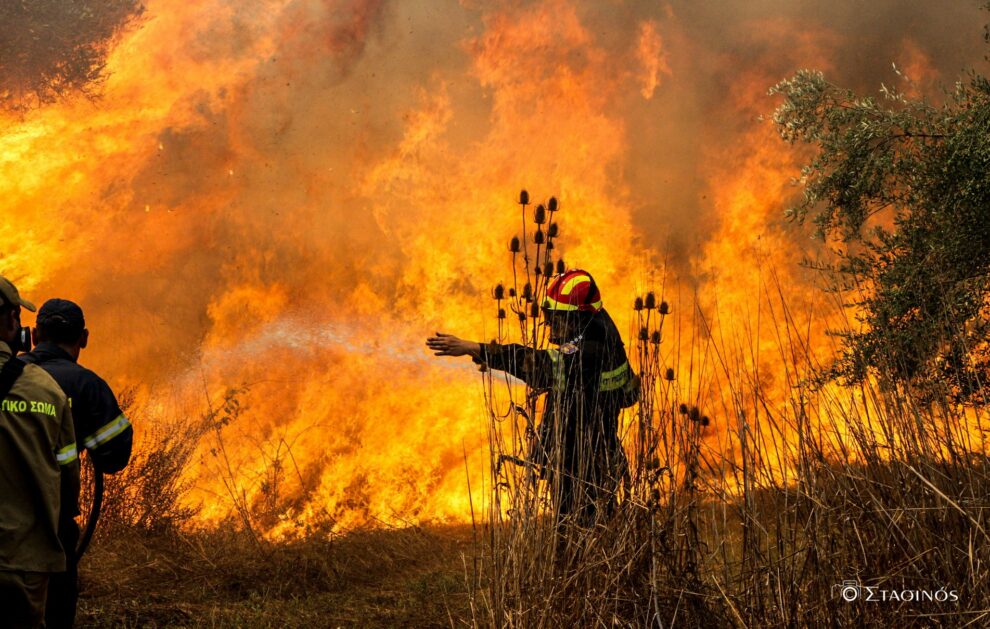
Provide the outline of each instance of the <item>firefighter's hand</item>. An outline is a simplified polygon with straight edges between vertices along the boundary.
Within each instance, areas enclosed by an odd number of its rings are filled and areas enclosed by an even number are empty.
[[[476,342],[461,339],[453,335],[437,332],[435,335],[427,339],[426,343],[428,348],[437,356],[460,356],[469,355],[473,357],[480,357],[480,345]]]

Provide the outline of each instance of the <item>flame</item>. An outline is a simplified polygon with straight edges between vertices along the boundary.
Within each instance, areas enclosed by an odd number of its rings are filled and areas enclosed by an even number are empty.
[[[481,488],[487,462],[484,400],[472,365],[432,359],[421,343],[435,328],[482,340],[495,335],[491,286],[508,278],[506,242],[520,230],[516,191],[527,186],[537,202],[555,194],[561,201],[562,255],[568,265],[592,271],[621,330],[631,329],[631,300],[669,276],[698,292],[701,310],[729,329],[750,331],[768,385],[779,364],[771,322],[752,307],[772,289],[768,269],[774,269],[792,304],[818,330],[816,289],[795,265],[810,251],[798,230],[778,218],[795,191],[786,185],[802,160],[757,118],[773,109],[765,89],[798,67],[836,68],[832,57],[849,43],[826,27],[786,18],[740,20],[738,41],[705,42],[687,23],[692,13],[672,7],[637,6],[628,16],[605,15],[592,3],[573,0],[464,4],[440,17],[431,5],[373,0],[269,0],[246,4],[215,0],[180,5],[151,0],[144,20],[114,48],[102,98],[77,97],[0,122],[0,193],[5,200],[0,268],[29,298],[72,297],[84,306],[94,335],[82,359],[118,388],[133,386],[149,422],[164,413],[227,419],[207,436],[190,477],[205,524],[228,517],[239,501],[260,509],[270,535],[286,535],[324,516],[343,526],[375,521],[464,520],[472,514],[468,487]],[[815,336],[813,351],[832,352],[824,337]],[[690,289],[673,308],[691,309]],[[716,418],[714,434],[734,427]]]

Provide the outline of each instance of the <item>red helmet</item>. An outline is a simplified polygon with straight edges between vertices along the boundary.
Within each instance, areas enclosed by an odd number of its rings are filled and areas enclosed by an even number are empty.
[[[602,308],[601,296],[597,286],[590,274],[583,270],[573,269],[555,277],[547,289],[547,294],[542,306],[544,310],[559,311],[580,311],[592,313],[599,312]]]

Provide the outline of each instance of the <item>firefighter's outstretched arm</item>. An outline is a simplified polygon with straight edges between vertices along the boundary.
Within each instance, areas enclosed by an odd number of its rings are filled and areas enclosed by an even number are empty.
[[[475,359],[480,359],[482,354],[481,342],[464,340],[452,335],[436,331],[435,335],[427,339],[427,345],[429,349],[433,351],[436,356],[469,356]]]
[[[493,369],[505,371],[537,388],[544,388],[550,386],[553,372],[551,352],[544,350],[536,350],[516,344],[486,344],[475,341],[467,341],[451,335],[438,332],[427,340],[427,346],[438,356],[470,356],[475,363],[484,364]]]

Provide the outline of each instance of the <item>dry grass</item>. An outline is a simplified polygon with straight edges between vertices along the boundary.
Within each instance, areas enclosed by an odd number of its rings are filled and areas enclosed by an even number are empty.
[[[81,565],[82,591],[77,624],[83,627],[444,627],[468,617],[465,568],[473,550],[469,528],[409,529],[356,531],[328,540],[311,539],[294,543],[257,545],[253,537],[227,530],[169,535],[134,535],[98,540]]]
[[[487,580],[474,596],[475,626],[687,627],[984,626],[990,623],[990,461],[985,455],[985,411],[941,402],[934,405],[891,383],[876,381],[853,388],[811,386],[822,371],[785,305],[777,303],[780,363],[773,375],[782,386],[769,390],[740,334],[727,341],[700,316],[682,326],[692,339],[690,356],[663,355],[650,330],[664,319],[644,312],[642,341],[634,348],[646,395],[627,422],[626,450],[632,466],[618,511],[589,525],[554,526],[554,484],[502,467],[488,514],[493,523],[484,555]],[[517,427],[500,419],[506,414],[495,390],[491,396],[493,461],[503,454],[519,456]],[[876,602],[842,600],[838,586],[849,579],[871,590]],[[678,373],[694,370],[682,387],[665,377],[668,366]],[[942,590],[958,600],[930,600]],[[704,426],[703,413],[711,414],[715,431]]]

